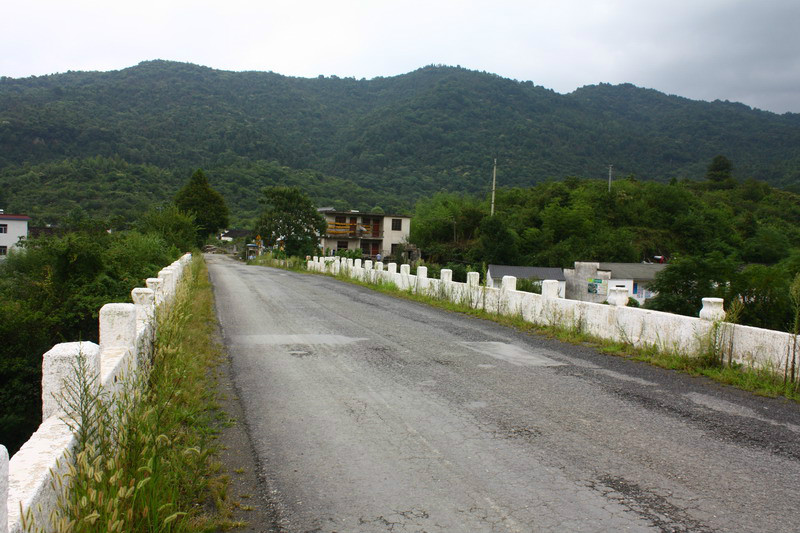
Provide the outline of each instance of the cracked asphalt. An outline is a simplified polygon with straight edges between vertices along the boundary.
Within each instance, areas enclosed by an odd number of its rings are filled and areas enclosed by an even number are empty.
[[[712,532],[795,532],[800,530],[800,415],[797,403],[757,397],[701,379],[602,354],[593,349],[528,335],[491,323],[391,297],[327,277],[243,265],[223,256],[207,255],[218,313],[234,381],[258,465],[262,499],[250,503],[268,508],[273,523],[259,525],[263,531],[308,532],[595,532],[618,531]]]

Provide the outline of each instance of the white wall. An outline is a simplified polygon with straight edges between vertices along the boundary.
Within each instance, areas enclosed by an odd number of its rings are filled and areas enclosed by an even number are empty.
[[[5,224],[7,227],[7,233],[0,233],[0,246],[5,246],[9,251],[16,246],[20,238],[24,238],[27,237],[28,231],[28,220],[17,220],[2,218],[0,218],[0,225]]]
[[[76,444],[76,440],[65,420],[61,402],[57,401],[74,369],[74,363],[80,353],[87,359],[90,372],[94,372],[101,387],[113,396],[121,387],[122,378],[139,368],[139,358],[149,356],[152,350],[152,339],[156,328],[155,307],[168,304],[174,297],[180,280],[191,259],[191,254],[187,254],[159,273],[159,277],[147,279],[148,288],[137,288],[132,291],[132,303],[105,304],[99,314],[100,345],[87,342],[62,343],[55,346],[43,356],[42,394],[44,419],[38,429],[9,461],[5,447],[0,447],[0,533],[22,533],[22,514],[30,513],[39,526],[47,524],[60,495],[51,482],[68,470],[70,453]]]
[[[612,305],[561,298],[557,296],[556,280],[543,281],[543,295],[516,291],[516,278],[505,276],[501,288],[491,288],[478,285],[478,272],[469,273],[467,283],[452,282],[452,272],[444,268],[441,272],[441,280],[427,278],[427,269],[420,267],[416,276],[410,275],[409,265],[394,264],[364,267],[329,258],[324,261],[314,258],[308,262],[308,269],[319,272],[337,273],[364,280],[390,282],[401,289],[462,303],[472,307],[507,315],[519,315],[529,322],[544,326],[572,327],[602,339],[625,343],[641,348],[654,347],[661,351],[693,355],[704,353],[713,341],[731,353],[733,360],[742,364],[781,370],[797,340],[788,333],[725,323],[721,300],[717,298],[704,298],[704,307],[698,318],[618,305],[627,301],[627,288],[616,291],[612,288],[605,297]]]

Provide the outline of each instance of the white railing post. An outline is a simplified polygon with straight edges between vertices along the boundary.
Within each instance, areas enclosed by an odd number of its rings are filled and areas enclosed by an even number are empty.
[[[542,290],[541,295],[546,298],[559,298],[559,289],[560,283],[556,280],[543,280],[542,283]]]
[[[628,290],[623,287],[617,287],[609,289],[607,298],[607,302],[611,305],[619,307],[624,307],[627,305],[628,297]]]
[[[722,321],[725,317],[725,313],[723,305],[724,301],[722,298],[708,297],[702,299],[703,306],[699,314],[699,318],[710,321]]]
[[[452,270],[450,269],[442,269],[440,272],[440,279],[442,283],[451,283],[452,281]]]
[[[161,278],[147,278],[145,282],[147,288],[153,290],[155,297],[155,304],[158,308],[164,301],[163,288],[163,284],[164,280]]]
[[[8,511],[9,479],[9,458],[7,450],[3,445],[0,445],[0,533],[8,533]]]
[[[97,344],[90,342],[70,342],[56,345],[43,355],[42,372],[42,419],[46,420],[55,415],[65,415],[66,386],[75,379],[78,359],[80,355],[84,356],[88,374],[87,378],[96,387],[100,387],[100,373],[101,369],[100,354],[100,348]]]
[[[136,320],[137,332],[143,330],[147,324],[152,322],[155,312],[155,293],[152,289],[146,288],[134,288],[131,293],[132,299],[134,303],[136,311]]]
[[[513,276],[503,276],[501,283],[501,290],[508,291],[512,290],[516,290],[517,277]]]
[[[137,314],[135,305],[126,303],[111,303],[103,306],[100,311],[99,318],[99,331],[100,349],[102,353],[113,348],[130,348],[135,346],[136,338]]]

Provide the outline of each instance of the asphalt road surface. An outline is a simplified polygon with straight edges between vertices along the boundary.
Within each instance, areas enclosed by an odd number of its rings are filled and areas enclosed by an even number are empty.
[[[279,519],[263,529],[294,532],[588,532],[593,531],[800,532],[800,410],[795,403],[756,397],[700,379],[599,353],[595,350],[520,333],[493,323],[386,296],[333,278],[243,265],[225,257],[207,256],[216,296],[217,310],[261,475]]]

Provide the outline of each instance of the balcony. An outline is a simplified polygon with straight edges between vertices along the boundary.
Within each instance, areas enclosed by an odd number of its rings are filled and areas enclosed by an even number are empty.
[[[365,226],[360,224],[329,222],[327,226],[326,237],[333,238],[349,238],[372,239],[383,239],[383,232],[381,226]]]

